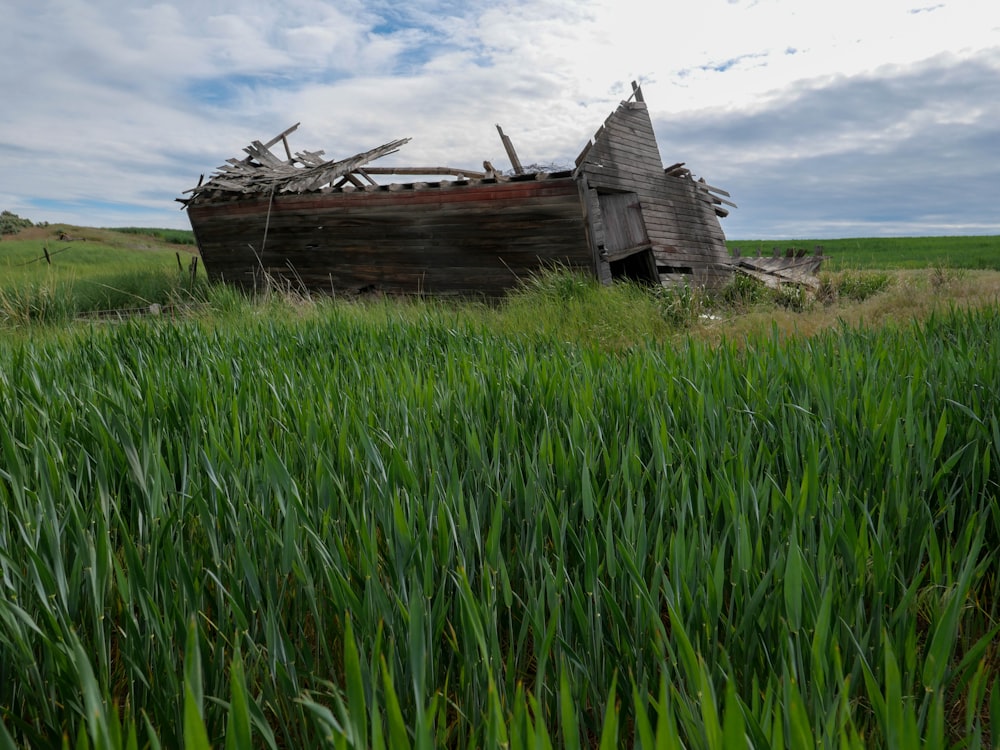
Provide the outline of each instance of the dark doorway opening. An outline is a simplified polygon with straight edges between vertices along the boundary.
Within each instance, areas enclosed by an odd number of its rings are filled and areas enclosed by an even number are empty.
[[[657,283],[659,280],[651,248],[631,254],[626,257],[610,262],[610,268],[613,280],[627,280],[647,284]]]
[[[598,196],[604,231],[604,257],[608,262],[612,278],[629,280],[642,283],[655,283],[659,280],[655,262],[645,224],[642,208],[637,194],[632,192],[619,192],[615,193],[599,191]]]

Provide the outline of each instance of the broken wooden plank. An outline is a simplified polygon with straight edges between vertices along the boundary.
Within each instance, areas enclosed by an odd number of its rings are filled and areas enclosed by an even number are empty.
[[[524,170],[514,148],[511,140],[503,131],[498,123],[496,126],[509,159],[512,165],[515,174],[523,174]]]
[[[731,197],[730,193],[720,188],[710,185],[706,182],[704,178],[699,178],[698,183],[700,186],[707,190],[723,195],[727,197]]]
[[[274,145],[280,140],[285,138],[296,130],[297,130],[301,123],[296,123],[277,135],[265,144],[263,144],[263,148],[269,148]]]
[[[708,193],[702,193],[702,200],[711,204],[724,204],[734,208],[738,208],[736,203]]]
[[[229,166],[224,165],[204,184],[190,192],[198,193],[213,190],[233,191],[245,193],[273,191],[288,192],[299,192],[319,189],[334,182],[344,175],[355,171],[369,162],[395,152],[410,140],[406,138],[391,142],[340,161],[321,161],[314,166],[298,167],[275,157],[259,140],[244,149],[250,156],[251,162],[230,160]],[[304,156],[310,161],[322,152],[305,152]]]

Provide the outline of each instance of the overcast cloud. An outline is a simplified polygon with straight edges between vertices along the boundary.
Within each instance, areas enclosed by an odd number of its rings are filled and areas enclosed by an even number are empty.
[[[701,0],[685,3],[667,0],[282,0],[179,0],[168,2],[109,0],[13,0],[0,23],[0,207],[34,220],[97,226],[189,226],[174,199],[254,139],[266,139],[301,120],[292,146],[343,157],[404,136],[414,140],[387,163],[476,167],[485,159],[509,166],[493,124],[502,123],[525,163],[569,164],[610,111],[641,81],[665,164],[683,161],[698,175],[729,191],[739,206],[722,225],[730,238],[829,237],[1000,233],[995,197],[1000,187],[1000,4],[992,0]]]

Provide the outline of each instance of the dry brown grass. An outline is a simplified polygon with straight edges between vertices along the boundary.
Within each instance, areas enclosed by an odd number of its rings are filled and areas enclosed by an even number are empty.
[[[813,301],[804,311],[798,312],[768,306],[738,314],[722,314],[719,320],[703,319],[690,330],[692,336],[708,341],[739,340],[776,331],[783,337],[808,337],[842,324],[873,327],[904,324],[925,319],[934,312],[953,307],[967,309],[1000,303],[1000,272],[992,271],[937,268],[933,269],[886,271],[893,281],[887,289],[861,302],[840,299],[828,304]]]

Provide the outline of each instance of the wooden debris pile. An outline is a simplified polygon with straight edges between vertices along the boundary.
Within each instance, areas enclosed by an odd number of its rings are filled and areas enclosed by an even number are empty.
[[[243,149],[248,155],[244,160],[229,159],[209,180],[186,192],[196,196],[207,191],[224,191],[240,193],[274,193],[306,192],[332,185],[338,180],[349,176],[370,162],[396,152],[411,139],[399,139],[341,160],[323,160],[324,151],[303,151],[292,154],[286,137],[299,127],[297,123],[266,143],[255,141]],[[269,149],[280,141],[284,144],[287,160],[276,157]]]
[[[772,256],[763,256],[759,249],[756,256],[743,256],[739,247],[734,249],[733,263],[737,272],[754,277],[769,287],[776,288],[783,284],[792,283],[815,289],[818,285],[817,274],[825,258],[822,246],[817,246],[814,253],[810,255],[806,249],[788,248],[783,254],[779,248],[774,248]]]

